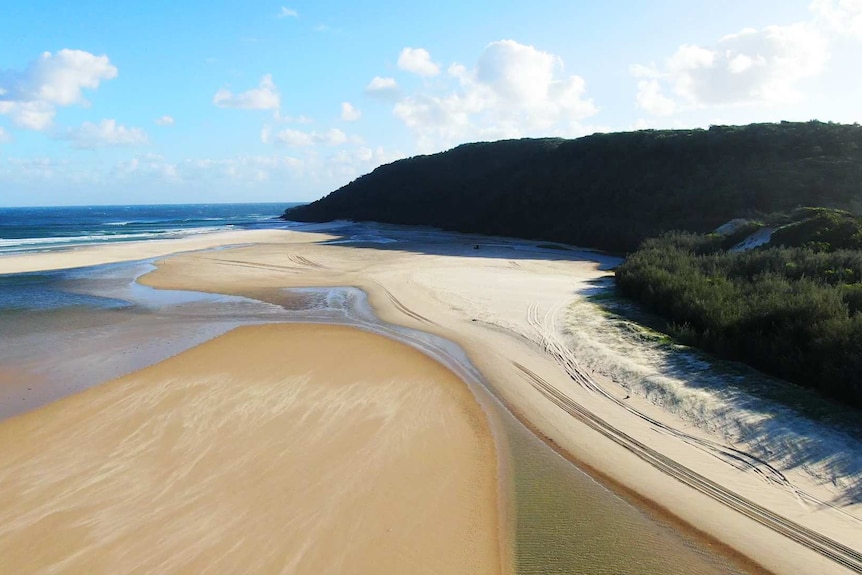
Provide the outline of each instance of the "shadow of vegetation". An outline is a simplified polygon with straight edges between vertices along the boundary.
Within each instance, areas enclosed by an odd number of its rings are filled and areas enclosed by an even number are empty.
[[[616,292],[613,277],[592,279],[578,294],[597,306],[608,320],[609,329],[618,331],[632,345],[650,345],[656,353],[650,355],[651,373],[627,373],[633,380],[618,383],[639,386],[654,403],[669,403],[677,400],[662,385],[661,378],[671,378],[683,383],[687,389],[707,391],[716,401],[705,400],[698,407],[704,420],[695,423],[736,442],[743,442],[749,454],[786,470],[797,469],[805,471],[824,483],[834,483],[843,493],[833,501],[820,503],[841,506],[862,502],[862,412],[819,395],[815,392],[767,375],[743,364],[716,358],[702,351],[684,345],[673,339],[673,331],[666,321]]]
[[[835,482],[843,494],[834,500],[815,504],[839,506],[862,503],[862,425],[859,411],[824,398],[814,392],[766,375],[743,364],[719,359],[675,341],[665,320],[615,292],[613,275],[589,280],[572,295],[585,297],[597,305],[618,328],[627,323],[652,333],[643,343],[660,347],[665,352],[652,373],[640,374],[641,380],[671,378],[683,381],[688,388],[702,390],[721,399],[708,407],[713,430],[737,443],[744,442],[750,455],[786,470],[802,469],[824,482]],[[430,255],[517,260],[570,261],[593,261],[604,271],[610,271],[622,262],[622,258],[596,251],[557,243],[442,231],[438,229],[374,223],[339,223],[335,228],[318,230],[337,237],[324,244],[387,251],[402,251]]]
[[[419,254],[521,260],[566,261],[595,261],[603,271],[611,270],[623,261],[620,256],[554,242],[444,231],[436,228],[365,222],[333,222],[329,228],[326,224],[298,224],[297,231],[313,231],[335,236],[337,239],[321,242],[326,245],[336,245],[385,251],[406,251]]]

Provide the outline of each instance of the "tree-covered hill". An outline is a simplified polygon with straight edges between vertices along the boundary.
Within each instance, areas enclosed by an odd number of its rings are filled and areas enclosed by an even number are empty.
[[[393,223],[431,225],[453,230],[558,241],[614,251],[633,251],[643,239],[672,229],[705,233],[733,218],[756,217],[774,212],[787,212],[799,206],[822,206],[856,210],[862,209],[862,126],[809,122],[712,127],[707,130],[644,131],[594,135],[574,140],[546,139],[467,144],[446,152],[402,160],[381,167],[313,203],[288,210],[284,218],[299,221],[324,221],[336,219],[369,220]]]

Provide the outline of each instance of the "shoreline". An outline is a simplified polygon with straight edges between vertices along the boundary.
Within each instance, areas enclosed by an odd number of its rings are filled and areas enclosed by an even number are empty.
[[[508,300],[491,285],[491,297],[476,288],[468,293],[462,284],[487,282],[492,271],[511,283],[506,288],[518,295],[537,281],[535,273],[543,273],[542,286],[560,297],[562,280],[568,285],[582,277],[599,277],[594,262],[548,261],[549,255],[523,260],[523,252],[507,258],[506,248],[477,256],[472,249],[474,237],[453,247],[426,246],[428,254],[366,246],[320,246],[313,243],[332,236],[279,231],[265,238],[268,243],[230,249],[230,258],[222,251],[206,254],[184,253],[159,262],[157,270],[141,278],[141,283],[158,287],[260,297],[279,287],[302,287],[354,285],[366,291],[372,306],[384,321],[430,332],[460,344],[499,398],[544,441],[607,482],[617,485],[640,503],[647,502],[712,541],[716,541],[767,570],[783,573],[849,572],[807,550],[799,549],[775,532],[737,516],[736,512],[693,492],[578,422],[554,409],[542,395],[524,386],[523,374],[512,367],[511,357],[557,388],[570,379],[544,357],[542,350],[519,334],[527,332],[516,325],[508,325],[495,315]],[[608,406],[596,403],[596,399],[566,386],[565,393],[575,395],[594,414],[651,443],[678,460],[742,489],[743,495],[789,513],[793,511],[785,495],[751,483],[748,477],[720,467],[698,454],[651,436],[648,428],[623,419]],[[797,511],[789,515],[821,526],[839,527],[834,518]],[[458,285],[449,285],[442,279],[447,269],[460,277]],[[231,244],[244,243],[243,232],[230,232]],[[241,281],[223,277],[226,270],[244,274]],[[506,273],[496,271],[507,262],[514,262]],[[90,254],[95,260],[106,254]],[[25,265],[40,265],[35,260]]]

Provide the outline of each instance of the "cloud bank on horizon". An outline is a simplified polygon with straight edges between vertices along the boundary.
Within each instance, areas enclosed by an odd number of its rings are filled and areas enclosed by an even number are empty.
[[[632,5],[630,11],[579,8],[557,0],[530,15],[497,7],[498,27],[486,22],[491,3],[463,13],[460,25],[446,19],[447,0],[442,0],[439,13],[388,16],[313,6],[250,7],[208,15],[212,22],[195,22],[193,13],[175,23],[187,35],[142,49],[137,38],[119,31],[57,33],[50,16],[6,28],[28,30],[26,42],[12,35],[0,41],[0,201],[0,205],[230,201],[301,201],[313,199],[382,164],[412,154],[437,152],[464,142],[524,137],[575,137],[599,131],[707,126],[714,123],[790,120],[860,121],[862,82],[854,68],[862,58],[862,0],[819,0],[794,4],[769,0],[758,10],[724,10],[721,16],[679,2],[664,12]],[[128,14],[127,27],[160,27],[158,14]],[[434,16],[448,26],[435,28]]]

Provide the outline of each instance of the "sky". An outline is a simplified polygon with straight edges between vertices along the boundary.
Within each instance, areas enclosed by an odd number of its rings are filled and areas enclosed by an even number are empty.
[[[313,201],[385,163],[413,155],[439,152],[466,142],[525,137],[578,137],[598,132],[787,121],[862,123],[862,0],[725,0],[721,1],[647,0],[434,1],[294,2],[134,0],[4,0],[0,12],[0,206]]]

